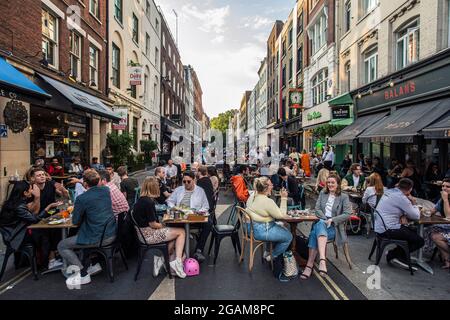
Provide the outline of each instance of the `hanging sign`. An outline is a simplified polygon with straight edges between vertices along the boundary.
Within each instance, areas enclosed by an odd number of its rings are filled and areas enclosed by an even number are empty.
[[[141,85],[143,76],[142,77],[143,71],[143,70],[142,66],[130,66],[129,68],[128,66],[129,76],[129,84],[132,86]]]
[[[128,108],[114,108],[114,113],[121,119],[118,124],[113,123],[112,128],[115,130],[125,130],[127,126],[128,114]]]

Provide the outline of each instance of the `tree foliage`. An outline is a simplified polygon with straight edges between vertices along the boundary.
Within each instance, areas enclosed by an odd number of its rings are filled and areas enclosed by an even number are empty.
[[[112,162],[115,168],[116,168],[122,165],[126,165],[128,161],[128,158],[131,154],[131,149],[133,145],[133,137],[131,133],[125,132],[119,135],[117,131],[115,131],[107,135],[107,144],[111,151],[112,156],[113,154]]]
[[[234,116],[235,112],[238,112],[235,110],[229,110],[224,113],[221,113],[216,117],[211,120],[211,128],[218,130],[224,133],[225,133],[228,128],[229,123],[230,119]]]
[[[152,152],[158,148],[158,145],[156,141],[150,140],[140,140],[141,149],[144,153],[144,159],[143,159],[145,163],[152,164],[151,155]]]
[[[331,137],[335,135],[339,132],[344,128],[347,126],[342,125],[338,125],[326,124],[321,126],[314,129],[313,132],[314,136],[315,136],[321,139],[325,139],[327,137]]]

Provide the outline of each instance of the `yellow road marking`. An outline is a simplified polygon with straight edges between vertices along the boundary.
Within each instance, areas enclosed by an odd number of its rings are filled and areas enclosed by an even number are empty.
[[[9,290],[8,287],[12,285],[13,286],[17,285],[19,283],[26,278],[32,273],[30,268],[30,270],[24,274],[19,278],[17,279],[13,282],[9,282],[8,286],[6,287],[0,291],[0,295],[4,293]]]
[[[14,282],[14,281],[30,271],[31,271],[31,268],[28,268],[26,269],[22,272],[11,279],[4,283],[0,286],[0,291],[4,289],[6,287],[12,282]]]
[[[349,299],[338,285],[330,278],[328,274],[324,277],[328,282],[332,287],[333,287],[343,300],[349,300]],[[316,262],[315,264],[317,271],[319,268],[319,266]]]
[[[316,273],[318,272],[313,272],[314,274],[319,280],[326,289],[334,299],[335,300],[340,300],[339,298],[334,292],[322,278],[321,276]]]

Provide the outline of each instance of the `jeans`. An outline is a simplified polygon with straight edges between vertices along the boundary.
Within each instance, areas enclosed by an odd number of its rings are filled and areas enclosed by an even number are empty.
[[[409,249],[410,253],[412,253],[424,246],[425,243],[423,238],[419,236],[416,232],[407,227],[402,225],[400,229],[392,230],[388,230],[380,235],[383,237],[399,240],[404,240],[408,242]],[[389,251],[387,255],[387,259],[388,261],[394,258],[396,258],[404,262],[406,261],[406,256],[404,252],[401,248],[397,246],[397,247]]]
[[[318,247],[318,237],[322,236],[326,236],[328,240],[332,240],[334,239],[336,234],[335,227],[332,225],[328,228],[325,220],[319,220],[318,222],[314,224],[310,233],[308,244],[308,247],[312,249],[317,249]]]
[[[83,265],[78,256],[74,251],[74,249],[94,248],[99,246],[99,243],[95,244],[83,245],[77,244],[77,235],[67,238],[59,242],[58,247],[58,251],[62,258],[66,261],[69,266],[74,265],[79,266],[80,270],[83,269]],[[109,245],[115,240],[115,236],[103,240],[103,245]]]
[[[288,248],[292,240],[292,235],[290,231],[284,227],[279,225],[273,221],[266,223],[260,223],[254,222],[253,224],[254,238],[257,240],[264,241],[273,242],[275,246],[274,247],[272,253],[272,257],[275,258],[284,253]],[[247,224],[248,231],[250,232],[250,226],[251,225]]]
[[[210,215],[208,219],[208,222],[201,225],[200,233],[197,245],[196,246],[196,251],[199,250],[203,252],[205,246],[208,238],[211,232],[213,225],[212,216]]]

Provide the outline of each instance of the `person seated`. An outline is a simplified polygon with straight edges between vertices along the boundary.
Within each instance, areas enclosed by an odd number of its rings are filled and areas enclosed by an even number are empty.
[[[147,177],[144,181],[142,185],[140,196],[134,207],[132,215],[137,225],[140,229],[145,239],[148,244],[155,244],[164,242],[168,242],[170,260],[169,264],[177,276],[185,279],[186,275],[183,269],[183,253],[185,242],[185,230],[182,228],[166,227],[159,222],[156,215],[155,200],[160,197],[159,186],[159,180],[155,177]],[[153,276],[158,276],[161,269],[165,265],[164,258],[154,255],[154,261]],[[141,237],[140,233],[137,234]]]
[[[379,174],[382,180],[383,185],[385,185],[387,183],[386,178],[386,171],[382,165],[381,163],[381,159],[378,157],[374,157],[373,160],[373,168],[372,172],[375,173]]]
[[[341,176],[344,177],[348,174],[348,170],[349,171],[352,164],[352,162],[349,154],[346,154],[344,159],[343,160],[341,164]]]
[[[367,179],[366,184],[367,182],[367,187],[365,191],[362,199],[362,203],[366,205],[366,204],[370,206],[370,208],[375,209],[378,204],[386,189],[383,185],[381,177],[378,173],[372,173]]]
[[[403,165],[396,159],[392,159],[391,161],[391,165],[389,166],[387,179],[386,184],[387,182],[387,188],[394,188],[397,183],[400,179],[398,178],[401,174],[403,170]]]
[[[194,173],[190,171],[186,171],[183,175],[183,186],[176,188],[166,202],[169,208],[178,207],[182,206],[183,207],[188,208],[199,211],[209,211],[209,202],[204,190],[200,187],[196,185]]]
[[[419,172],[416,167],[415,162],[411,160],[407,160],[409,161],[406,161],[406,166],[404,169],[401,174],[401,178],[409,178],[412,182],[413,180],[413,188],[412,195],[418,197],[424,197],[422,187],[422,178]]]
[[[111,180],[111,175],[107,170],[103,170],[99,172],[100,178],[100,182],[99,186],[105,186],[109,188],[110,192],[112,207],[113,213],[117,220],[120,213],[125,213],[129,211],[130,207],[126,198],[124,195]]]
[[[233,189],[236,195],[238,202],[246,203],[250,195],[249,192],[244,176],[248,175],[249,173],[249,168],[245,165],[240,165],[238,175],[231,177],[231,181]]]
[[[105,166],[105,170],[111,175],[111,182],[115,184],[117,188],[119,188],[120,190],[121,180],[121,179],[117,172],[115,172],[112,164],[111,163],[107,163]]]
[[[280,168],[277,173],[280,178],[281,182],[281,190],[285,189],[288,193],[288,197],[292,199],[293,203],[293,205],[297,206],[301,204],[301,199],[299,187],[296,178],[292,177],[293,176],[288,176],[284,168]]]
[[[84,170],[82,164],[81,166],[81,161],[79,157],[75,157],[72,159],[72,163],[70,164],[69,173],[77,174],[75,175],[77,176],[81,176]]]
[[[170,197],[171,193],[171,189],[167,186],[166,181],[166,177],[165,168],[163,167],[157,167],[154,174],[157,179],[159,184],[160,196],[156,199],[155,199],[158,204],[162,205],[166,204],[166,200]]]
[[[275,223],[275,219],[279,219],[290,218],[287,214],[287,206],[288,194],[286,190],[281,191],[281,202],[280,207],[269,197],[272,193],[273,185],[269,178],[265,177],[255,178],[254,185],[255,192],[249,198],[246,204],[247,211],[253,221],[254,239],[262,241],[268,241],[274,244],[272,255],[265,253],[267,261],[273,260],[274,268],[274,275],[281,281],[289,281],[289,279],[285,278],[281,270],[283,263],[283,255],[288,249],[292,240],[292,234],[288,229]],[[246,228],[250,228],[249,223]]]
[[[439,225],[433,226],[431,234],[431,239],[436,245],[439,251],[444,264],[442,267],[444,269],[450,269],[450,224],[445,225]],[[449,199],[450,191],[450,178],[444,178],[442,186],[441,199],[437,203],[432,213],[435,214],[439,214],[443,217],[450,219],[450,203]]]
[[[136,197],[136,190],[139,186],[138,180],[137,179],[128,177],[128,172],[125,166],[120,166],[117,170],[117,172],[119,176],[121,181],[120,184],[120,190],[126,198],[130,208],[134,205]]]
[[[362,172],[362,168],[360,164],[356,163],[355,163],[351,165],[350,169],[351,173],[345,176],[342,181],[342,185],[341,186],[342,190],[351,190],[355,191],[358,189],[364,189],[365,187],[365,178]]]
[[[376,209],[375,220],[375,232],[380,236],[392,239],[408,241],[410,254],[424,246],[424,239],[417,234],[418,233],[408,227],[408,220],[416,221],[420,219],[420,211],[417,205],[416,199],[411,194],[414,185],[413,181],[407,178],[402,178],[395,188],[387,190],[382,197]],[[399,246],[389,251],[386,257],[388,263],[394,263],[404,268],[408,268],[405,252]]]
[[[9,243],[12,249],[16,251],[24,244],[31,243],[37,246],[39,240],[34,238],[34,233],[30,234],[27,230],[27,226],[38,223],[41,220],[49,216],[48,211],[62,205],[62,202],[55,202],[50,204],[43,208],[36,214],[28,209],[28,202],[32,197],[39,198],[40,193],[40,189],[26,181],[16,181],[8,198],[4,203],[0,212],[0,232],[2,235],[5,242]]]
[[[83,178],[83,184],[87,191],[78,197],[75,202],[72,214],[72,223],[79,226],[79,230],[77,235],[61,240],[58,245],[58,250],[60,254],[68,263],[71,269],[81,271],[75,273],[66,280],[67,288],[74,288],[91,282],[91,278],[90,274],[96,272],[101,265],[97,264],[89,268],[87,263],[89,259],[85,259],[85,266],[80,260],[74,250],[78,249],[98,247],[104,231],[103,245],[111,244],[116,239],[116,222],[114,218],[105,228],[106,223],[114,216],[112,208],[110,189],[104,186],[99,186],[100,180],[100,176],[98,172],[92,169],[84,171]]]
[[[64,171],[63,167],[59,164],[59,162],[58,158],[54,157],[53,159],[52,157],[51,163],[47,168],[47,173],[51,176],[56,176],[60,177],[64,176]]]
[[[329,240],[335,240],[337,246],[340,246],[348,242],[345,227],[345,223],[349,218],[352,212],[350,201],[348,195],[341,192],[341,178],[336,174],[331,174],[327,179],[326,187],[321,191],[315,205],[315,214],[320,220],[313,225],[308,241],[309,253],[307,264],[300,278],[304,280],[309,279],[312,273],[315,259],[319,252],[319,274],[323,277],[327,275],[326,256],[326,247]]]
[[[103,170],[106,168],[102,165],[104,164],[99,163],[98,158],[99,157],[93,157],[92,160],[92,162],[90,166],[92,169],[99,170]]]
[[[440,190],[439,186],[430,183],[433,182],[440,181],[444,178],[440,171],[437,163],[431,162],[428,167],[425,176],[425,181],[431,184],[427,184],[428,190],[427,194],[428,198],[434,201],[440,198]]]
[[[315,189],[317,192],[321,192],[324,187],[325,189],[328,176],[330,175],[330,171],[326,168],[322,168],[318,173],[315,186]]]

